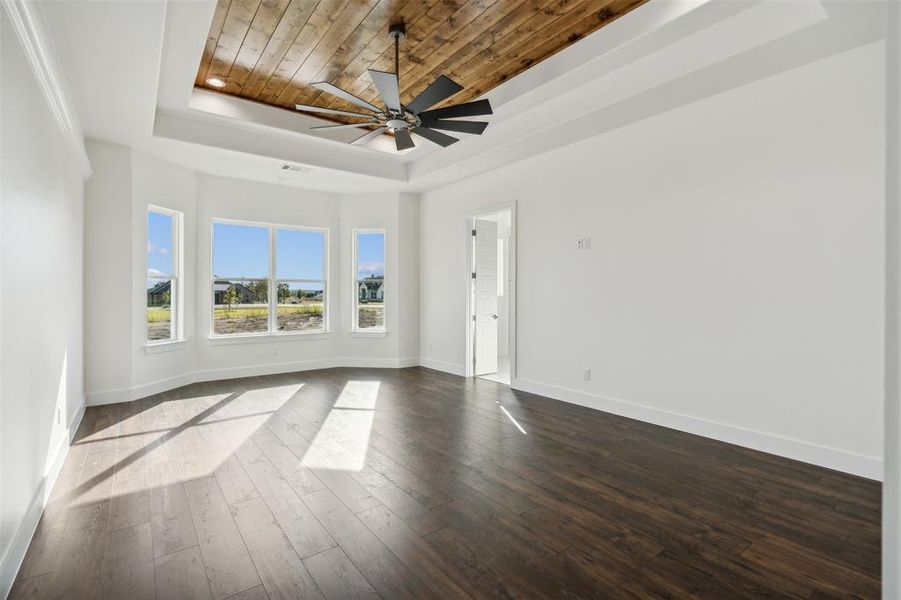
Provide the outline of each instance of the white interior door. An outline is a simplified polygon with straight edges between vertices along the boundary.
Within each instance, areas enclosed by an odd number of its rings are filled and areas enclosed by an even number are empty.
[[[480,375],[497,372],[498,330],[498,303],[497,242],[498,224],[493,221],[474,219],[474,270],[475,274],[474,285],[475,324],[474,333],[475,345],[474,375]]]

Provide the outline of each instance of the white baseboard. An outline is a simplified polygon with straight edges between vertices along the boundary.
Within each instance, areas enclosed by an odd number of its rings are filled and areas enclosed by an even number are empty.
[[[465,370],[463,365],[422,357],[420,357],[418,364],[421,366],[432,369],[460,376],[465,376]]]
[[[880,458],[861,455],[812,443],[669,411],[617,399],[592,394],[520,378],[512,380],[512,388],[618,415],[725,442],[792,459],[880,481],[883,477],[883,462]]]
[[[308,361],[301,361],[228,368],[200,370],[128,388],[88,393],[87,398],[87,406],[95,406],[132,401],[197,382],[213,381],[227,379],[278,374],[341,367],[368,368],[404,368],[419,365],[419,357],[407,358],[338,358]]]
[[[48,499],[66,458],[68,450],[80,424],[85,412],[86,404],[83,398],[75,415],[68,425],[67,434],[59,443],[53,453],[53,458],[48,471],[41,481],[17,529],[7,550],[0,560],[0,598],[7,598],[35,532]]]

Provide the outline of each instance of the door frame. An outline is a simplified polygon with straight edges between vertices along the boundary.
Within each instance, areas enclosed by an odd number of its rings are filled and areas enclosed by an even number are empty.
[[[511,226],[510,243],[506,264],[509,282],[508,289],[508,346],[510,358],[510,371],[511,387],[515,380],[517,372],[516,361],[516,328],[517,236],[517,202],[515,199],[508,202],[476,208],[466,213],[464,222],[465,248],[465,259],[463,273],[465,284],[465,313],[463,322],[465,332],[464,377],[474,377],[474,330],[473,313],[474,309],[473,296],[472,264],[474,260],[472,238],[473,220],[482,217],[489,216],[508,209],[511,214]]]

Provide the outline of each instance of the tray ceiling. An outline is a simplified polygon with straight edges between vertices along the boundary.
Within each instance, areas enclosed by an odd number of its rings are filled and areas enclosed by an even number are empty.
[[[378,105],[381,101],[366,69],[394,71],[393,43],[387,34],[390,23],[405,22],[408,31],[400,52],[401,101],[410,101],[440,74],[449,76],[465,88],[444,104],[454,104],[474,99],[648,1],[637,0],[218,0],[194,85],[291,110],[298,103],[334,108],[358,110],[353,106],[309,86],[311,82],[328,81]],[[208,82],[219,79],[225,87],[215,87]]]

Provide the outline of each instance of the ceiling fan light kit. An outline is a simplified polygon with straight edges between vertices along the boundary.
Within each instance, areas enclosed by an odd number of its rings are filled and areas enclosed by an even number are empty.
[[[487,126],[488,122],[451,120],[461,117],[492,115],[491,103],[486,99],[430,110],[432,106],[440,103],[462,90],[462,86],[442,74],[407,105],[402,104],[400,97],[399,74],[399,46],[406,33],[404,23],[390,25],[389,36],[394,40],[395,58],[395,72],[391,73],[372,69],[368,70],[385,107],[382,109],[328,82],[314,82],[312,87],[348,102],[371,113],[355,112],[298,104],[294,107],[300,111],[365,119],[358,123],[312,127],[313,130],[332,130],[375,126],[375,128],[349,143],[363,146],[387,131],[393,133],[397,150],[405,150],[415,147],[411,132],[443,147],[449,146],[460,139],[437,130],[481,135]]]

